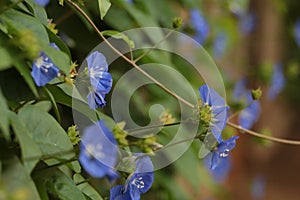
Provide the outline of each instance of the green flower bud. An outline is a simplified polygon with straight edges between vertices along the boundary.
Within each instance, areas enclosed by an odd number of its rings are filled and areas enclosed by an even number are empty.
[[[116,125],[113,129],[113,133],[115,137],[115,138],[120,146],[121,147],[123,147],[128,146],[128,142],[126,138],[128,134],[127,132],[123,130],[125,126],[126,123],[125,122],[121,122],[117,124]]]
[[[252,92],[251,93],[253,100],[257,100],[261,98],[262,94],[262,92],[260,88],[259,88],[255,90],[250,91]]]
[[[183,23],[183,19],[179,17],[175,17],[173,20],[173,23],[172,24],[174,29],[177,29],[181,27]]]
[[[75,145],[79,143],[80,142],[79,131],[77,129],[76,125],[72,125],[74,126],[69,127],[67,132],[68,136],[70,139],[73,145]]]

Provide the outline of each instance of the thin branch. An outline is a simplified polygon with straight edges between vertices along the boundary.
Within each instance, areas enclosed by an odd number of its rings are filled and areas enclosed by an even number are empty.
[[[141,68],[133,61],[125,56],[108,41],[97,27],[85,12],[75,3],[70,0],[66,0],[69,4],[73,6],[88,22],[93,28],[97,33],[100,38],[116,53],[140,72],[150,80],[152,81],[164,90],[171,95],[176,98],[183,103],[192,108],[194,108],[194,105],[189,102],[181,97],[165,86],[153,77],[146,72]]]
[[[264,135],[261,134],[247,129],[245,129],[240,126],[229,121],[227,121],[227,125],[234,128],[238,130],[242,133],[246,133],[250,135],[251,135],[264,139],[271,141],[285,144],[296,145],[300,145],[300,141],[292,140],[283,139],[270,136]]]

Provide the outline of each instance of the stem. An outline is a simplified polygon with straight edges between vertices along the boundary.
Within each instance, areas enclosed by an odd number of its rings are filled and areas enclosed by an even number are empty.
[[[152,81],[164,90],[171,95],[176,98],[183,103],[192,108],[194,108],[194,105],[184,99],[166,87],[161,83],[138,66],[135,62],[128,58],[124,55],[117,49],[108,41],[97,27],[85,12],[75,3],[70,0],[66,0],[69,4],[73,6],[88,22],[93,28],[101,39],[116,53],[140,72],[150,80]]]
[[[227,121],[227,125],[234,128],[243,133],[247,133],[247,134],[251,135],[264,139],[269,140],[275,142],[286,144],[295,145],[300,145],[300,141],[290,140],[277,138],[275,137],[263,135],[259,133],[246,129],[245,129],[240,126],[229,121]]]

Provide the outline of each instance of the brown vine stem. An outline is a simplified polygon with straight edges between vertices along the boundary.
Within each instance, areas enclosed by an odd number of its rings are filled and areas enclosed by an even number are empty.
[[[192,108],[196,107],[195,106],[172,91],[146,72],[135,63],[135,61],[133,61],[125,56],[108,41],[97,27],[89,17],[77,4],[70,0],[66,0],[69,4],[73,6],[88,22],[93,28],[104,42],[116,53],[140,72],[150,80],[154,82],[156,84],[161,88],[171,95],[176,98],[183,103]]]
[[[251,135],[264,139],[271,141],[285,144],[296,145],[300,145],[300,141],[292,140],[282,139],[270,136],[264,135],[261,134],[247,129],[245,129],[240,126],[229,121],[227,121],[227,125],[234,128],[238,130],[242,133],[246,133],[250,135]]]

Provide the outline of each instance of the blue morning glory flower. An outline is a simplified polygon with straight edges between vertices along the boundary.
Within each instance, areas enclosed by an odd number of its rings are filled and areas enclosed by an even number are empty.
[[[99,107],[103,107],[106,105],[105,96],[108,92],[109,93],[112,87],[112,78],[111,74],[107,72],[108,70],[108,65],[106,61],[106,59],[103,54],[98,52],[99,51],[95,51],[87,57],[88,72],[89,74],[90,79],[91,87],[90,91],[88,95],[88,104],[91,109],[95,109]]]
[[[205,84],[199,89],[200,95],[203,102],[203,106],[209,106],[209,107],[211,111],[210,130],[219,143],[221,140],[221,132],[225,127],[226,124],[228,107],[226,105],[224,98],[223,98],[214,90],[210,88]]]
[[[294,34],[295,40],[299,48],[300,46],[300,18],[298,18],[295,25],[294,30]]]
[[[233,97],[235,101],[244,101],[247,106],[247,107],[242,110],[239,114],[238,117],[238,121],[241,127],[242,127],[246,129],[250,129],[258,119],[261,110],[260,105],[258,100],[253,100],[252,95],[250,90],[246,89],[246,80],[244,79],[240,79],[236,84],[233,93]]]
[[[250,105],[249,106],[242,110],[238,116],[238,121],[241,127],[248,129],[252,128],[253,125],[257,120],[260,113],[260,105],[258,101],[256,100],[253,101],[253,99],[250,91],[247,91],[246,95],[245,93],[246,99],[246,105]]]
[[[239,28],[242,33],[246,35],[251,33],[254,29],[256,25],[257,21],[256,16],[254,13],[244,13],[239,16]]]
[[[227,43],[227,36],[223,31],[222,33],[218,34],[213,44],[213,53],[214,57],[219,58],[224,54],[226,49]]]
[[[33,78],[37,86],[43,86],[50,82],[53,79],[59,75],[59,69],[54,64],[50,58],[43,52],[41,52],[38,58],[35,59],[32,65],[32,68],[31,75]],[[51,46],[59,50],[55,43],[50,43],[50,47]]]
[[[136,168],[135,172],[130,175],[127,180],[124,186],[120,185],[115,186],[111,189],[110,194],[110,200],[138,200],[140,199],[140,195],[146,193],[151,187],[153,183],[154,179],[153,169],[153,165],[150,158],[149,157],[142,154],[134,154],[137,158],[136,163]]]
[[[229,153],[235,146],[236,144],[236,140],[240,137],[236,136],[234,136],[228,139],[229,140],[222,141],[218,144],[215,150],[207,155],[204,159],[204,163],[207,168],[212,174],[216,181],[220,182],[224,181],[227,176],[231,166],[230,162]]]
[[[51,1],[49,0],[34,0],[37,5],[44,7]]]
[[[80,150],[79,160],[85,171],[89,173],[92,177],[97,178],[101,178],[106,176],[111,182],[115,180],[120,176],[112,169],[116,163],[117,159],[117,154],[118,150],[117,143],[113,136],[112,132],[106,127],[105,122],[101,120],[96,123],[90,126],[85,129],[80,143]]]
[[[206,20],[202,14],[198,9],[191,9],[190,12],[190,17],[192,26],[195,30],[195,33],[194,38],[198,43],[203,44],[207,38],[209,33],[209,26]]]
[[[271,83],[270,87],[267,94],[268,95],[268,99],[273,100],[274,100],[281,91],[285,85],[286,80],[285,79],[283,72],[283,68],[281,64],[277,63],[274,66]]]

